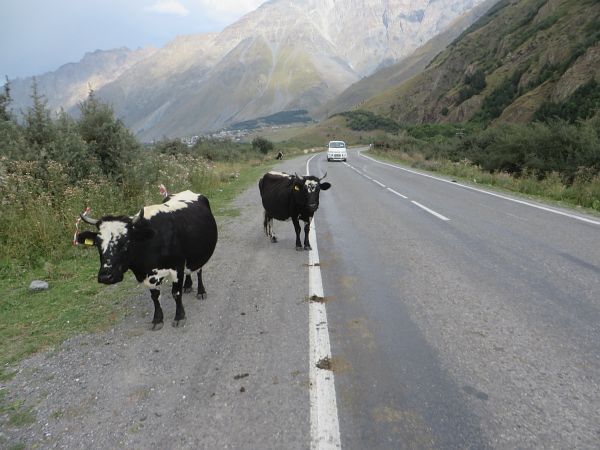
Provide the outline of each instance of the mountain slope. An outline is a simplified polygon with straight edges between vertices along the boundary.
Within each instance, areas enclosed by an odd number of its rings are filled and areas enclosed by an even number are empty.
[[[483,0],[418,0],[409,4],[402,0],[271,0],[213,37],[209,46],[213,59],[194,55],[184,69],[171,65],[173,74],[166,78],[157,78],[140,73],[129,80],[127,74],[101,90],[98,95],[114,104],[117,112],[125,111],[125,120],[143,140],[197,133],[222,127],[234,123],[287,110],[306,109],[310,111],[336,96],[348,86],[376,69],[399,59],[447,27],[455,18],[479,4]],[[158,65],[163,54],[168,55],[172,50],[166,49],[153,58]],[[150,98],[154,98],[151,105],[141,103]]]
[[[312,111],[360,79],[407,56],[434,36],[445,30],[453,21],[485,0],[315,0],[270,0],[219,33],[181,37],[135,64],[97,89],[98,97],[113,104],[116,114],[144,140],[195,134],[230,124],[287,110],[305,109]],[[42,92],[54,102],[55,93]]]
[[[355,107],[361,107],[362,102],[378,94],[402,83],[422,71],[433,58],[442,51],[469,26],[487,12],[499,0],[486,0],[458,18],[443,32],[437,35],[411,54],[392,65],[381,69],[369,76],[363,78],[347,88],[337,97],[318,108],[313,114],[315,118],[321,119],[336,113],[347,111]]]
[[[363,108],[392,118],[403,123],[454,122],[472,119],[486,123],[493,121],[525,122],[531,120],[538,109],[547,101],[559,102],[564,101],[579,88],[593,79],[600,80],[600,3],[595,0],[527,0],[514,1],[501,0],[496,6],[432,61],[425,71],[396,87],[365,102]]]
[[[107,51],[97,51],[86,53],[80,62],[65,64],[55,71],[35,77],[38,87],[38,92],[46,96],[48,102],[48,106],[51,110],[58,111],[61,107],[67,110],[74,107],[87,96],[90,88],[96,90],[113,81],[139,62],[150,56],[156,51],[152,48],[133,50],[123,48]],[[32,104],[30,96],[32,92],[33,76],[24,78],[18,78],[10,81],[11,95],[13,102],[12,107],[17,111],[24,110]]]

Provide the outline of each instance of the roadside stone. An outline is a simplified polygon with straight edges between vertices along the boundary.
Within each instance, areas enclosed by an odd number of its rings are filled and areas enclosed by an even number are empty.
[[[47,290],[49,289],[49,285],[48,282],[43,281],[39,280],[35,280],[33,281],[32,281],[29,287],[29,291],[35,292]]]

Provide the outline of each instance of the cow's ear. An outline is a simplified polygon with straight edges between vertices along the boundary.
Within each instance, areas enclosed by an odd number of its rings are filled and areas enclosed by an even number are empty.
[[[324,182],[319,184],[321,190],[326,190],[330,188],[331,186],[332,185],[328,182]]]
[[[77,239],[78,244],[89,246],[93,246],[96,245],[96,240],[98,233],[93,232],[89,231],[84,231],[82,232],[77,234],[76,240]]]
[[[131,235],[131,239],[135,241],[140,242],[146,241],[151,239],[155,236],[156,232],[152,228],[146,227],[141,227],[133,227],[130,234]]]

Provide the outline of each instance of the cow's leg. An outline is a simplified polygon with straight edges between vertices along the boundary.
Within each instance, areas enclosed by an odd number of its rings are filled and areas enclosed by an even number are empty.
[[[293,217],[292,220],[294,227],[296,235],[296,250],[298,251],[302,250],[302,247],[300,237],[301,227],[299,221],[297,217]]]
[[[197,273],[198,285],[198,289],[196,297],[201,300],[205,299],[207,298],[207,294],[202,280],[202,269],[199,269]]]
[[[264,215],[264,225],[265,233],[271,240],[271,242],[276,243],[277,239],[273,231],[273,218],[269,216],[267,212],[265,210]]]
[[[309,241],[309,234],[311,222],[309,218],[309,220],[310,221],[306,222],[304,229],[305,233],[304,240],[304,249],[307,250],[312,250],[312,248]]]
[[[150,289],[151,297],[154,304],[154,314],[152,322],[152,330],[159,330],[164,326],[163,319],[163,312],[160,303],[160,289]]]
[[[183,291],[184,293],[188,293],[192,292],[192,287],[193,285],[191,275],[186,275],[185,277],[185,281],[183,287]]]
[[[184,277],[184,272],[183,268],[177,269],[177,279],[173,280],[172,287],[172,294],[176,304],[176,311],[174,319],[172,323],[173,327],[183,326],[185,323],[185,312],[182,301],[182,292]]]

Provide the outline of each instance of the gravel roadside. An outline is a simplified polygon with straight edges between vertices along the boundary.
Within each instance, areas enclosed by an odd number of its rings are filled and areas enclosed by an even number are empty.
[[[183,329],[169,326],[174,310],[169,285],[163,286],[162,302],[165,315],[165,328],[154,332],[149,329],[153,308],[148,291],[141,288],[132,302],[135,306],[131,315],[108,332],[71,338],[54,351],[37,355],[21,363],[18,374],[5,385],[9,398],[23,400],[36,416],[35,424],[22,427],[6,427],[1,431],[0,446],[21,444],[28,448],[82,448],[93,449],[122,448],[142,449],[229,448],[307,448],[310,442],[309,411],[307,269],[308,253],[294,251],[294,236],[291,224],[278,224],[280,243],[270,244],[262,230],[262,210],[258,189],[255,184],[239,197],[233,205],[241,211],[238,217],[218,219],[220,236],[214,256],[205,267],[204,280],[209,299],[199,302],[193,293],[184,295],[187,321]]]

